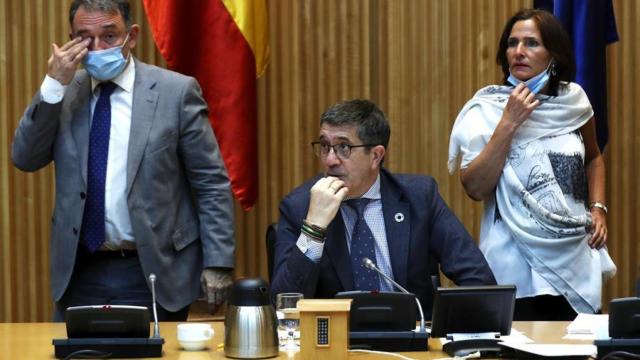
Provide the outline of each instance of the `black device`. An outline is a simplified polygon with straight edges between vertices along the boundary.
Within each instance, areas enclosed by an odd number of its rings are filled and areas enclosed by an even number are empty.
[[[154,335],[150,337],[150,317],[148,307],[120,305],[94,305],[71,307],[66,309],[65,318],[68,339],[53,339],[56,358],[65,358],[72,354],[98,357],[121,358],[144,357],[161,357],[164,339],[160,337],[155,306],[155,275],[151,274],[149,278],[151,283],[154,306]]]
[[[353,299],[350,312],[349,328],[350,349],[364,349],[388,351],[426,351],[428,347],[428,333],[415,331],[416,325],[416,308],[415,295],[396,292],[347,291],[336,294],[335,298],[346,298]]]
[[[512,285],[497,285],[495,286],[463,286],[451,288],[438,288],[435,294],[433,307],[431,337],[445,337],[452,341],[443,345],[443,350],[452,356],[463,356],[480,350],[481,356],[499,356],[502,349],[498,343],[500,335],[510,335],[515,303],[516,286]]]
[[[428,351],[428,334],[425,329],[423,312],[420,304],[415,295],[409,292],[385,274],[369,259],[365,257],[362,261],[362,266],[377,273],[401,292],[356,291],[337,293],[336,298],[349,298],[353,299],[350,312],[350,329],[349,333],[350,347],[389,351]],[[419,329],[415,331],[417,319],[421,320]],[[421,317],[417,318],[416,309],[419,311]]]
[[[426,333],[425,323],[425,319],[423,310],[420,302],[418,298],[395,281],[378,268],[373,261],[366,257],[362,258],[362,265],[367,269],[372,270],[376,272],[384,279],[390,284],[397,289],[398,289],[403,293],[413,295],[419,312],[420,317],[419,318],[420,324],[419,328],[419,332]]]
[[[609,310],[609,336],[612,338],[640,339],[640,298],[634,297],[624,298],[614,299],[610,301]]]
[[[336,294],[335,298],[345,298],[352,299],[349,323],[350,331],[406,331],[415,329],[416,323],[416,304],[414,295],[396,292],[347,291]]]
[[[593,342],[597,346],[599,358],[609,353],[616,351],[623,351],[635,354],[640,354],[640,298],[636,297],[612,299],[609,305],[609,327],[608,325],[610,339],[598,339]]]
[[[65,314],[65,319],[68,338],[111,338],[115,337],[128,338],[148,338],[150,333],[149,325],[150,321],[148,307],[115,305],[92,305],[88,306],[68,307]]]

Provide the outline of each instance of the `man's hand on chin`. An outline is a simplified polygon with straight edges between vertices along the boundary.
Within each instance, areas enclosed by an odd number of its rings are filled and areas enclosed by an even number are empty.
[[[328,176],[320,179],[314,184],[310,191],[310,203],[308,212],[305,220],[311,224],[326,229],[328,225],[336,215],[341,203],[344,199],[349,191],[344,182],[336,177]]]

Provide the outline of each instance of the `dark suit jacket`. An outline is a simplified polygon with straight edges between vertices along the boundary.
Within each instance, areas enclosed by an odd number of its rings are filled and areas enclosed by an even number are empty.
[[[208,121],[207,106],[195,79],[135,60],[136,66],[127,168],[127,202],[139,257],[145,275],[156,273],[157,300],[166,310],[175,311],[191,303],[200,293],[200,277],[203,267],[234,267],[234,237],[233,206],[229,181],[214,134]],[[91,81],[86,71],[80,69],[66,90],[63,100],[55,105],[42,102],[39,91],[24,114],[16,131],[12,151],[13,163],[24,171],[35,171],[55,161],[56,194],[51,237],[51,283],[53,299],[57,301],[63,296],[73,272],[85,202],[87,163],[89,141]]]
[[[447,206],[438,193],[436,182],[430,177],[410,175],[393,175],[382,168],[381,173],[381,199],[387,239],[394,280],[419,298],[426,314],[430,314],[432,305],[433,289],[429,268],[429,258],[433,256],[439,263],[443,273],[459,285],[488,285],[497,283],[484,257],[464,227]],[[280,205],[280,215],[275,252],[275,267],[271,290],[272,295],[282,292],[302,292],[307,298],[332,298],[337,292],[353,290],[353,278],[342,216],[339,212],[329,226],[323,254],[318,264],[308,259],[296,246],[303,220],[307,214],[310,198],[310,189],[317,180],[318,176],[297,188],[285,197]],[[396,214],[404,214],[404,220],[396,221]]]

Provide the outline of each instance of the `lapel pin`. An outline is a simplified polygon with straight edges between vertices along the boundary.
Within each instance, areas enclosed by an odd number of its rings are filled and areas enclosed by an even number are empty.
[[[396,213],[394,216],[395,221],[399,223],[404,221],[404,214],[400,213]]]

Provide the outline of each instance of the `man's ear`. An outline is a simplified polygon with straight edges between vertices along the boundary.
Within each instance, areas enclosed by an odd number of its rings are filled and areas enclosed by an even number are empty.
[[[373,161],[372,166],[375,168],[380,168],[383,160],[386,153],[386,148],[382,145],[377,145],[372,148],[371,147],[371,152],[373,155]]]
[[[129,34],[129,38],[128,45],[129,49],[131,49],[135,48],[137,41],[137,37],[139,33],[140,29],[139,25],[137,24],[133,24],[130,29]]]

